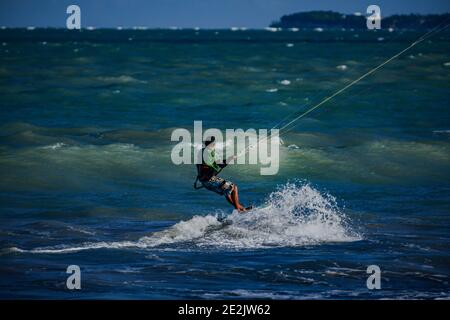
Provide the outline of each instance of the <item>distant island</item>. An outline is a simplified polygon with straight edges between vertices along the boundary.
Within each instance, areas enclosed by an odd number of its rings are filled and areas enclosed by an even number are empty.
[[[272,23],[269,27],[276,28],[343,28],[366,29],[366,16],[361,14],[344,14],[332,11],[311,11],[309,12],[300,12],[282,16],[280,20]],[[382,14],[381,27],[383,29],[391,28],[398,29],[429,29],[435,27],[450,18],[450,13],[444,14],[437,14],[421,15],[417,14],[401,15],[393,15],[385,17]]]

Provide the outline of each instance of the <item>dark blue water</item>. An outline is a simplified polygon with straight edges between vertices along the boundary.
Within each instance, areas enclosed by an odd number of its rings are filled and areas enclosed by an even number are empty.
[[[202,120],[204,128],[269,129],[284,119],[285,123],[396,53],[421,36],[416,32],[309,31],[289,32],[206,30],[101,30],[74,32],[59,30],[0,30],[0,231],[0,298],[158,299],[269,298],[279,299],[448,298],[450,294],[450,193],[449,34],[439,34],[422,43],[281,133],[279,174],[261,177],[258,165],[232,165],[220,174],[238,184],[242,201],[257,206],[248,215],[230,214],[231,224],[223,226],[216,217],[233,211],[223,198],[205,190],[195,191],[192,187],[196,169],[188,165],[175,166],[171,161],[171,132],[176,128],[192,129],[195,120]],[[74,264],[82,268],[81,290],[74,292],[66,289],[66,267]],[[367,266],[378,265],[381,270],[381,290],[367,290]]]

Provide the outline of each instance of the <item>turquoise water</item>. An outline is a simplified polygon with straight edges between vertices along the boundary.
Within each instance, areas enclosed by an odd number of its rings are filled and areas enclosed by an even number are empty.
[[[302,112],[404,48],[421,35],[415,32],[323,31],[275,32],[251,30],[234,32],[225,30],[100,30],[76,32],[48,29],[0,31],[0,298],[209,298],[340,298],[449,298],[450,265],[450,194],[449,33],[437,34],[299,121],[281,136],[279,174],[261,177],[258,166],[240,165],[228,166],[220,175],[238,184],[242,201],[257,208],[247,215],[230,214],[233,223],[222,228],[216,217],[233,211],[223,198],[204,190],[196,191],[191,187],[196,173],[192,165],[172,165],[170,135],[175,128],[192,128],[195,120],[202,120],[204,128],[269,128]],[[73,293],[65,288],[67,265],[78,264],[82,272],[82,290]],[[367,267],[376,264],[382,269],[382,290],[367,290]]]

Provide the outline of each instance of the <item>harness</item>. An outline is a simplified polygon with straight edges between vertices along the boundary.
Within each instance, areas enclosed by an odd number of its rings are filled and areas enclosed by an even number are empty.
[[[205,165],[203,164],[198,164],[196,165],[197,169],[197,175],[195,180],[193,186],[195,190],[199,190],[200,189],[205,187],[202,185],[197,185],[198,182],[200,177],[201,170],[201,166]],[[215,177],[216,176],[222,171],[224,167],[222,167],[215,173]]]
[[[199,190],[200,189],[205,187],[202,185],[198,186],[197,184],[199,180],[200,171],[201,165],[199,164],[196,165],[197,169],[197,174],[195,182],[194,182],[193,186],[195,190]]]

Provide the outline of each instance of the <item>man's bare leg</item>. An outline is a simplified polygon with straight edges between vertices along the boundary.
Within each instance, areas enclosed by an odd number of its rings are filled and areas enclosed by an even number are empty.
[[[242,206],[240,204],[236,205],[236,203],[235,203],[233,198],[229,195],[226,195],[225,197],[227,200],[233,207],[239,211],[240,211],[244,210]]]
[[[234,204],[230,195],[225,195],[226,200],[232,205],[236,208],[235,204]]]
[[[238,190],[237,186],[233,186],[232,189],[231,195],[226,195],[226,199],[240,212],[245,211],[245,208],[239,203]]]

